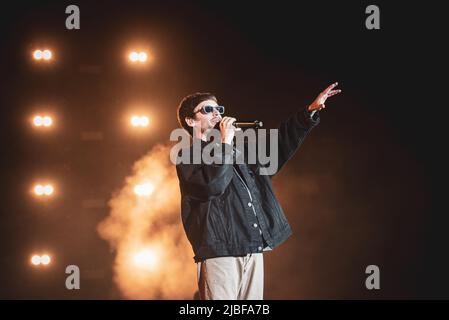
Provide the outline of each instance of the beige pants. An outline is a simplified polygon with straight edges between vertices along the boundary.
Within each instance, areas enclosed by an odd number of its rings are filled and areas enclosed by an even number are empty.
[[[197,272],[200,300],[263,300],[264,273],[263,266],[263,253],[254,253],[239,257],[220,257],[207,259],[201,262],[197,263]]]

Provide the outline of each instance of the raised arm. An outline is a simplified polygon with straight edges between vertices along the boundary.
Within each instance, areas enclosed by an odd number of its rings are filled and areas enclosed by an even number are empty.
[[[342,91],[333,89],[339,84],[336,82],[331,85],[321,92],[313,102],[308,106],[301,109],[286,121],[282,122],[278,130],[278,168],[277,173],[296,152],[312,128],[316,126],[320,121],[319,111],[325,108],[325,103],[328,98],[341,92]]]

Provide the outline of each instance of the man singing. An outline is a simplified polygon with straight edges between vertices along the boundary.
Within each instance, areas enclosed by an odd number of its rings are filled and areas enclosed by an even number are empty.
[[[210,131],[219,126],[221,140],[212,142],[223,147],[224,152],[220,153],[221,161],[217,163],[193,162],[181,162],[176,165],[181,194],[181,213],[184,229],[195,254],[194,259],[197,264],[199,293],[201,299],[225,300],[258,300],[263,299],[263,252],[274,249],[288,238],[292,233],[290,226],[280,205],[274,194],[271,180],[272,174],[262,174],[262,166],[258,161],[254,164],[238,163],[234,162],[236,149],[232,147],[236,129],[233,123],[237,120],[232,117],[224,116],[224,107],[219,105],[216,97],[209,93],[197,93],[186,96],[181,102],[178,109],[178,122],[192,137],[192,145],[189,149],[190,154],[196,152],[193,147],[196,143],[203,148],[211,142],[207,138]],[[326,99],[342,91],[335,88],[338,83],[334,83],[326,89],[308,106],[300,109],[286,121],[282,122],[278,130],[278,167],[277,172],[293,156],[308,134],[320,121],[319,111],[325,108]]]

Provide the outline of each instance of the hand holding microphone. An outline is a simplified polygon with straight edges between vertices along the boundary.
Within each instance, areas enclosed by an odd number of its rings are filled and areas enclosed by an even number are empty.
[[[233,139],[237,128],[233,126],[233,123],[237,120],[234,118],[225,116],[221,121],[219,125],[221,133],[221,137],[222,143],[225,143],[232,144]]]
[[[257,120],[253,121],[236,121],[236,119],[231,117],[223,117],[222,121],[218,124],[220,129],[222,138],[222,142],[227,143],[231,143],[235,135],[235,131],[239,131],[246,128],[261,128],[263,125],[262,121]]]

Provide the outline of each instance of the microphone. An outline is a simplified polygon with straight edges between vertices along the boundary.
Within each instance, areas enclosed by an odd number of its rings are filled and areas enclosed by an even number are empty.
[[[251,128],[259,128],[263,127],[263,122],[258,120],[252,120],[250,121],[236,121],[232,124],[237,128],[242,128],[240,129]]]
[[[241,130],[249,128],[253,128],[257,129],[263,127],[263,122],[258,120],[251,120],[249,121],[235,121],[233,124],[233,126],[237,128],[239,130]],[[220,122],[217,122],[214,127],[214,129],[220,129]]]

